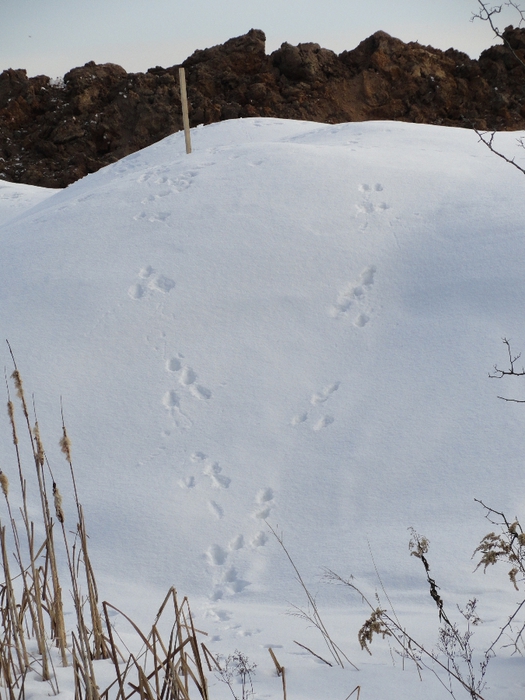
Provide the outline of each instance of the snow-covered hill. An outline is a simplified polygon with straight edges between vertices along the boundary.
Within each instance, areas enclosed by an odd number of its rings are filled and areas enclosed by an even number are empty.
[[[396,686],[411,697],[440,698],[445,691],[431,678],[421,687],[416,674],[389,668],[389,655],[373,657],[365,675],[347,677],[296,653],[295,634],[316,639],[303,622],[282,616],[288,605],[304,602],[292,572],[265,522],[280,528],[297,565],[322,602],[356,663],[370,662],[356,651],[356,631],[364,618],[361,607],[339,589],[319,584],[320,566],[355,575],[371,590],[377,585],[374,560],[389,594],[424,633],[436,623],[420,563],[407,555],[409,525],[430,537],[433,572],[454,605],[474,594],[485,595],[493,619],[502,612],[500,590],[512,598],[503,576],[474,574],[470,555],[487,528],[475,496],[512,515],[524,513],[524,408],[497,400],[499,393],[525,398],[525,387],[497,383],[486,376],[495,362],[506,364],[502,336],[511,337],[517,351],[524,348],[525,258],[523,176],[485,149],[469,130],[386,122],[329,125],[250,118],[194,129],[192,155],[185,155],[183,134],[176,134],[54,194],[16,185],[16,192],[36,203],[20,213],[5,209],[0,190],[2,273],[0,280],[0,329],[12,345],[27,388],[35,393],[41,427],[56,478],[66,480],[67,470],[58,448],[61,395],[103,597],[137,610],[156,605],[158,592],[173,584],[200,605],[200,626],[215,634],[214,650],[245,645],[255,657],[270,644],[280,648],[283,665],[291,667],[290,698],[344,697],[359,683],[365,698],[379,698]],[[518,698],[523,677],[501,664],[495,687],[508,698]],[[5,472],[14,466],[8,421],[0,429],[0,459]],[[273,697],[270,658],[258,658],[264,695]],[[515,134],[500,134],[498,144],[520,157]],[[74,518],[72,502],[65,502],[66,517]]]

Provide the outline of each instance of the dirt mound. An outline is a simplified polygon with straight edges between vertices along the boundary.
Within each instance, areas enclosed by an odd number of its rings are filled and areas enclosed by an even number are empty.
[[[505,45],[490,47],[476,61],[453,49],[442,51],[415,43],[406,44],[380,30],[353,49],[338,55],[313,43],[294,45],[286,43],[270,55],[266,54],[264,32],[253,29],[245,35],[208,49],[197,51],[182,64],[186,68],[191,126],[235,118],[260,116],[299,119],[331,123],[377,119],[387,119],[498,130],[525,129],[525,69]],[[60,188],[182,128],[177,66],[152,68],[145,73],[127,73],[120,65],[89,63],[66,74],[60,85],[45,76],[27,77],[26,71],[9,69],[0,74],[0,177],[10,181]],[[521,59],[525,61],[525,29],[506,28],[504,36]]]

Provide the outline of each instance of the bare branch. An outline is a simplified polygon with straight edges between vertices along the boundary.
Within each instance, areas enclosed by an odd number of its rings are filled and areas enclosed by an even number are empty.
[[[511,376],[520,377],[525,376],[525,367],[517,371],[515,368],[515,364],[521,357],[521,353],[513,356],[510,342],[507,338],[503,338],[502,341],[506,346],[509,360],[509,369],[501,369],[496,363],[494,366],[494,374],[488,374],[489,378],[493,378],[500,379],[506,376]],[[500,396],[496,397],[507,402],[525,403],[525,400],[516,399]]]
[[[496,132],[495,131],[489,132],[483,132],[475,128],[473,129],[478,136],[480,141],[485,144],[490,151],[505,161],[519,170],[523,174],[525,174],[525,168],[519,165],[515,162],[515,158],[509,158],[495,148],[493,143]],[[516,140],[523,148],[524,146],[522,138]]]
[[[502,12],[503,5],[490,6],[482,0],[477,0],[481,11],[472,14],[471,21],[478,19],[488,22],[495,35],[502,40],[504,44],[510,51],[516,60],[525,68],[525,62],[516,52],[503,32],[496,26],[494,17]],[[520,27],[525,21],[525,14],[519,5],[512,0],[510,0],[504,3],[506,6],[514,8],[517,12],[520,18],[518,25]]]

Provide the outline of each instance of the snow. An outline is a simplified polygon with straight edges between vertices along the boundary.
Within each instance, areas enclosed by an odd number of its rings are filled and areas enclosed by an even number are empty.
[[[371,597],[384,586],[405,627],[431,646],[437,643],[438,614],[428,593],[422,565],[407,552],[411,525],[429,537],[432,572],[451,611],[477,595],[484,624],[475,639],[491,639],[515,601],[504,570],[473,574],[472,552],[490,527],[474,497],[512,515],[523,513],[525,493],[523,407],[496,399],[501,394],[525,398],[523,387],[487,379],[494,363],[505,366],[504,335],[518,352],[525,347],[522,315],[525,302],[523,176],[488,151],[469,130],[388,121],[331,125],[258,118],[220,123],[192,130],[193,154],[185,154],[183,133],[175,134],[58,192],[0,182],[0,241],[3,262],[0,283],[0,328],[13,347],[27,389],[33,392],[45,445],[59,486],[69,477],[59,449],[61,396],[101,595],[146,625],[171,584],[190,599],[199,627],[209,632],[212,652],[226,655],[238,647],[258,664],[254,687],[258,697],[280,697],[282,690],[267,649],[270,645],[286,669],[289,699],[345,698],[359,684],[363,700],[386,696],[437,699],[448,695],[430,672],[419,676],[411,664],[391,655],[387,643],[374,639],[372,658],[358,649],[357,632],[367,614],[358,597],[320,580],[324,567],[355,578]],[[294,643],[294,639],[326,656],[322,637],[303,620],[285,614],[291,605],[306,605],[295,575],[265,521],[280,532],[337,642],[360,670],[330,668]],[[487,698],[523,696],[523,661],[504,652],[490,664]],[[0,462],[5,473],[15,469],[9,424],[0,425]],[[514,133],[498,134],[497,145],[524,161]],[[75,523],[74,502],[64,493],[65,522]],[[226,697],[229,690],[211,678],[211,697]]]

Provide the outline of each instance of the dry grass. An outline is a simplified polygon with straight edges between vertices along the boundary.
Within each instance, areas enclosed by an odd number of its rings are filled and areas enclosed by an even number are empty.
[[[33,402],[30,413],[20,372],[9,346],[14,368],[9,380],[6,373],[7,408],[20,490],[14,496],[8,473],[0,470],[0,486],[6,507],[0,511],[0,553],[5,579],[0,585],[0,700],[24,700],[27,673],[35,672],[50,685],[52,695],[59,692],[53,657],[58,658],[63,666],[72,666],[76,700],[128,700],[137,696],[142,700],[208,700],[208,689],[202,658],[211,670],[210,661],[217,663],[205,646],[197,641],[200,631],[196,631],[187,597],[180,604],[175,589],[170,589],[148,634],[144,634],[132,620],[108,602],[99,603],[95,574],[90,559],[84,513],[79,498],[73,465],[71,444],[63,418],[60,446],[69,467],[76,512],[76,523],[72,533],[70,524],[67,529],[61,493],[56,482],[43,445]],[[60,573],[57,561],[57,548],[62,550],[68,565],[70,589],[75,609],[74,627],[68,631],[65,624]],[[116,611],[128,624],[142,650],[139,654],[122,653],[116,643],[116,633],[110,622],[110,610]],[[31,518],[28,497],[27,467],[22,456],[29,447],[36,478],[29,479],[39,495],[40,511],[37,523]],[[114,670],[114,681],[101,691],[96,678],[96,662],[104,659],[111,660]],[[21,439],[17,424],[17,413],[21,418],[25,437]],[[61,533],[58,546],[55,541],[57,526]],[[17,397],[16,407],[11,398],[12,387]],[[168,628],[169,632],[163,636],[159,630]],[[19,501],[19,510],[12,504]]]

